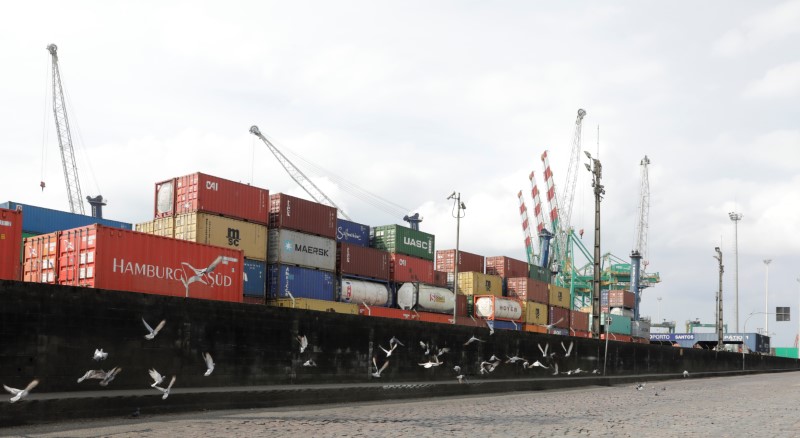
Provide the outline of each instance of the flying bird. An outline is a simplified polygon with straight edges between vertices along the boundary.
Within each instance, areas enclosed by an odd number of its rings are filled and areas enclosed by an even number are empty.
[[[549,348],[549,343],[546,344],[544,349],[542,349],[541,345],[537,343],[537,347],[538,347],[543,356],[543,357],[547,357],[547,352]]]
[[[89,370],[81,377],[77,379],[77,382],[80,383],[85,380],[88,379],[102,379],[104,378],[106,374],[104,370]]]
[[[445,347],[439,349],[437,355],[435,356],[440,356],[449,352],[450,350],[449,348]]]
[[[18,389],[3,385],[6,391],[13,395],[10,399],[10,403],[14,403],[26,397],[32,389],[33,389],[38,385],[39,381],[38,379],[34,379],[23,389]]]
[[[166,322],[166,320],[161,320],[154,330],[142,317],[142,321],[149,332],[149,334],[145,335],[145,339],[150,340],[152,340],[164,326]]]
[[[684,370],[683,373],[683,377],[685,378],[689,377],[689,372],[686,370]]]
[[[553,323],[544,325],[542,324],[536,324],[543,327],[545,327],[548,331],[550,330],[555,326],[561,322],[562,322],[564,318],[562,317],[557,321]]]
[[[545,369],[549,369],[550,367],[543,364],[539,361],[537,359],[531,366],[530,364],[530,368],[536,367],[540,367]]]
[[[384,349],[380,344],[379,347],[384,353],[385,353],[387,358],[391,356],[392,353],[396,347],[396,345],[394,346],[389,350]]]
[[[215,364],[210,353],[206,352],[204,353],[203,354],[203,358],[207,367],[207,371],[204,374],[204,376],[210,376],[213,371],[215,367]]]
[[[473,342],[487,342],[478,338],[473,335],[465,344],[464,342],[464,346],[466,346],[472,343]]]
[[[420,366],[422,366],[427,369],[438,366],[442,364],[443,363],[438,360],[438,356],[433,356],[434,361],[429,360],[428,362],[424,363],[419,363]]]
[[[497,355],[493,355],[487,360],[491,362],[500,361],[501,359],[496,356]]]
[[[555,363],[554,365],[555,371],[554,369],[553,375],[558,375],[559,371],[557,370],[559,370],[558,363]]]
[[[600,373],[599,369],[595,369],[590,373],[595,374],[600,374]]]
[[[112,381],[113,381],[117,374],[118,374],[122,371],[122,367],[115,367],[108,371],[99,383],[100,385],[105,387],[106,386]]]
[[[169,384],[166,388],[158,387],[160,386],[154,386],[154,388],[162,392],[163,394],[162,399],[167,399],[170,393],[171,388],[175,382],[176,381],[176,377],[177,376],[173,375]]]
[[[373,357],[373,363],[375,367],[375,372],[371,374],[373,377],[380,378],[382,372],[388,367],[389,363],[389,360],[385,361],[380,369],[378,368],[376,359],[377,358]]]
[[[163,382],[164,378],[158,371],[154,369],[150,369],[149,372],[150,377],[154,380],[154,382],[151,386],[151,387],[155,387]]]
[[[304,368],[305,367],[315,367],[318,365],[312,360],[314,359],[310,359],[303,363]]]
[[[308,342],[306,336],[304,335],[299,335],[296,337],[300,345],[300,353],[303,353],[308,346]]]
[[[496,368],[496,367],[500,365],[501,361],[501,360],[497,359],[496,361],[492,362],[491,360],[489,361],[484,361],[480,363],[481,371],[480,369],[481,374],[485,374],[493,372]]]
[[[465,375],[458,375],[456,377],[459,383],[463,383],[467,380],[466,379]]]
[[[430,348],[429,344],[422,341],[419,341],[421,348],[425,349],[424,355],[429,355],[430,353]]]
[[[461,371],[461,367],[457,365],[453,367],[453,369],[456,373],[460,373]]]
[[[563,342],[561,342],[562,349],[564,349],[565,353],[564,358],[569,357],[573,348],[573,342],[571,341],[568,348],[566,347],[565,346]]]
[[[108,353],[103,351],[103,349],[96,349],[94,353],[93,358],[95,361],[105,360],[107,358],[108,354]]]
[[[527,363],[527,361],[523,358],[519,357],[515,355],[514,357],[508,357],[508,361],[507,359],[506,363],[515,363],[519,361],[524,361],[522,362]]]
[[[390,348],[392,348],[392,349],[397,345],[404,346],[404,344],[400,342],[397,338],[393,336],[389,341]]]

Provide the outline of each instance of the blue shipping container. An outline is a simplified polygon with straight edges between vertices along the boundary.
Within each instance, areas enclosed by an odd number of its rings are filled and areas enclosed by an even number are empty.
[[[337,219],[336,242],[343,242],[360,246],[369,247],[370,239],[370,228],[369,226],[341,219]]]
[[[310,269],[289,265],[269,264],[267,271],[267,295],[269,299],[291,298],[290,294],[295,298],[305,298],[334,301],[335,277],[332,272]]]
[[[23,213],[23,231],[29,233],[40,234],[44,234],[62,230],[66,230],[85,226],[97,223],[110,227],[132,230],[132,224],[108,219],[100,219],[93,217],[24,204],[9,201],[9,202],[0,203],[0,208],[16,210],[17,206],[21,206]]]
[[[509,330],[518,330],[521,328],[521,324],[512,322],[512,321],[495,320],[493,321],[494,325],[494,329]]]
[[[244,258],[244,268],[245,279],[243,292],[244,296],[261,297],[265,297],[266,287],[266,262]]]

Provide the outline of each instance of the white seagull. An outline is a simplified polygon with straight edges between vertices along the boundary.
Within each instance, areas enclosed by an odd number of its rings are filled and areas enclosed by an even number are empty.
[[[103,379],[107,373],[103,370],[89,370],[81,377],[77,379],[77,382],[80,383],[85,380],[88,379]]]
[[[28,395],[30,391],[38,385],[39,381],[40,380],[34,379],[23,389],[19,389],[8,387],[10,386],[3,385],[6,391],[13,395],[10,399],[10,402],[13,403],[24,398]]]
[[[493,372],[496,368],[501,362],[499,359],[493,362],[489,361],[485,361],[481,362],[480,366],[481,368],[480,370],[481,374],[485,374]]]
[[[543,357],[547,357],[547,352],[549,348],[549,344],[548,342],[543,350],[541,346],[541,345],[537,343],[537,347],[538,347],[543,356]]]
[[[117,374],[118,374],[122,371],[122,367],[115,367],[108,371],[99,383],[100,385],[105,387],[106,386],[112,381],[113,381]]]
[[[145,339],[150,340],[152,340],[164,326],[167,320],[163,320],[159,322],[159,323],[154,330],[142,317],[142,321],[149,332],[149,334],[145,335]]]
[[[373,363],[375,367],[375,372],[371,374],[373,377],[380,378],[382,372],[388,367],[389,363],[389,360],[385,361],[380,369],[378,368],[376,359],[377,358],[373,357]]]
[[[396,345],[395,345],[389,350],[387,350],[380,345],[379,344],[379,348],[385,353],[387,358],[391,356],[392,353],[396,347]]]
[[[459,383],[463,383],[467,380],[466,379],[465,375],[458,375],[456,377]]]
[[[424,355],[429,355],[430,351],[430,349],[429,344],[426,343],[422,341],[419,341],[421,348],[425,349]]]
[[[530,364],[530,368],[537,367],[541,367],[545,369],[549,369],[551,367],[547,366],[546,366],[539,361],[537,359],[531,366]]]
[[[437,354],[437,356],[440,356],[449,352],[450,350],[449,348],[445,347],[444,348],[440,348]]]
[[[164,378],[158,371],[154,369],[151,369],[148,371],[150,376],[154,381],[154,383],[150,386],[154,388],[163,382]]]
[[[558,324],[563,321],[564,318],[562,317],[557,321],[553,323],[544,325],[540,324],[536,324],[539,325],[546,328],[548,331]]]
[[[461,371],[461,367],[457,365],[453,367],[453,369],[456,373],[460,373]]]
[[[162,399],[166,399],[169,395],[171,388],[175,382],[176,381],[176,377],[174,374],[169,384],[166,388],[163,388],[158,386],[154,386],[154,388],[162,392],[163,394]]]
[[[689,372],[686,370],[684,370],[683,373],[683,377],[685,378],[689,377]]]
[[[304,335],[299,335],[296,337],[300,345],[300,353],[303,353],[308,346],[308,341],[306,336]]]
[[[434,361],[429,360],[428,362],[424,363],[419,363],[420,366],[422,366],[427,369],[438,366],[442,364],[443,363],[438,360],[438,356],[433,356]]]
[[[92,358],[96,361],[104,360],[107,358],[108,354],[107,352],[104,352],[102,348],[100,349],[96,349]]]
[[[573,348],[573,342],[571,341],[568,348],[566,347],[565,346],[563,342],[561,342],[562,349],[564,349],[565,353],[564,358],[569,357]]]
[[[204,374],[204,376],[210,376],[213,371],[215,367],[215,364],[210,353],[206,352],[204,353],[203,354],[203,358],[205,362],[207,367],[207,371]]]
[[[515,363],[518,361],[524,361],[522,362],[526,363],[528,362],[523,358],[519,357],[515,355],[514,357],[508,357],[508,361],[507,359],[506,363]]]
[[[397,345],[404,346],[404,344],[400,342],[397,338],[393,336],[389,341],[390,348],[393,348]]]
[[[473,342],[486,342],[478,338],[473,335],[465,344],[464,342],[464,346],[466,346],[472,343]]]
[[[305,367],[315,367],[318,365],[312,360],[314,359],[310,359],[303,363],[304,368]]]

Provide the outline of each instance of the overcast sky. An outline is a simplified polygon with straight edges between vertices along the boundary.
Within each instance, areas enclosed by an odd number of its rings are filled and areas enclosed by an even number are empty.
[[[558,191],[564,190],[577,109],[584,108],[582,146],[597,156],[598,144],[607,194],[602,204],[602,251],[627,259],[633,245],[642,156],[650,157],[649,271],[659,272],[663,282],[643,293],[642,314],[676,321],[681,329],[689,318],[714,323],[717,268],[713,247],[723,249],[725,317],[734,331],[734,226],[727,213],[735,210],[745,215],[738,228],[740,329],[750,313],[765,311],[766,270],[762,260],[769,257],[769,307],[791,306],[793,322],[768,324],[778,346],[791,346],[798,331],[800,256],[800,1],[560,2],[16,2],[6,5],[0,20],[0,143],[2,150],[2,199],[65,210],[69,209],[52,114],[49,43],[57,44],[84,197],[100,193],[109,199],[105,217],[136,223],[152,219],[154,182],[198,171],[305,197],[265,146],[247,131],[254,123],[356,221],[371,225],[404,224],[402,217],[361,201],[334,180],[342,178],[424,216],[421,229],[436,235],[438,249],[455,248],[455,225],[447,195],[458,190],[468,208],[461,222],[461,249],[488,256],[503,255],[526,259],[516,193],[523,190],[532,215],[528,174],[534,170],[544,193],[541,153],[548,149]],[[593,241],[593,197],[582,155],[571,222],[589,247]],[[754,315],[747,324],[748,332],[764,326],[764,315]],[[330,175],[320,177],[304,160],[316,163]]]

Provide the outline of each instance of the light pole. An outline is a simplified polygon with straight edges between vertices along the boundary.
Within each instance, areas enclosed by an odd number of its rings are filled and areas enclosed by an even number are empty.
[[[751,312],[748,317],[745,321],[742,334],[742,368],[744,372],[745,368],[745,352],[746,346],[745,342],[746,330],[746,325],[750,318],[755,315],[761,314],[765,314],[765,318],[766,317],[771,314],[775,314],[776,313],[760,312]]]
[[[607,314],[605,321],[605,331],[604,329],[605,337],[605,350],[604,355],[603,374],[605,377],[606,373],[607,355],[609,337],[610,333],[609,329],[613,319],[610,314]]]
[[[723,293],[722,284],[724,268],[722,261],[722,254],[719,247],[714,247],[717,255],[713,257],[719,261],[719,288],[717,300],[718,302],[718,309],[717,314],[718,318],[717,323],[718,340],[717,349],[718,351],[722,349],[723,345]]]
[[[773,259],[764,259],[763,261],[766,267],[765,291],[765,333],[768,333],[768,317],[769,313],[768,302],[768,295],[769,273],[769,265]]]
[[[458,194],[454,191],[447,199],[453,199],[455,203],[454,205],[453,214],[457,220],[456,241],[456,250],[454,258],[454,282],[453,293],[454,291],[453,300],[454,300],[453,304],[454,308],[453,313],[453,324],[456,324],[457,316],[457,301],[458,279],[458,266],[460,258],[459,256],[460,224],[460,218],[464,217],[466,208],[464,204],[460,199],[460,191]]]
[[[660,314],[660,304],[662,300],[662,297],[658,296],[660,297],[657,297],[658,305],[657,316],[657,320],[656,318],[657,323],[661,323]]]
[[[739,332],[739,307],[738,284],[738,221],[742,219],[743,215],[741,213],[731,212],[729,214],[730,219],[734,222],[735,228],[735,243],[734,247],[735,267],[735,318],[736,332]]]
[[[585,164],[587,170],[591,172],[593,176],[592,187],[594,188],[595,202],[594,257],[593,279],[592,332],[595,339],[599,339],[600,330],[601,326],[600,322],[600,264],[601,260],[600,245],[600,205],[602,197],[605,193],[604,186],[600,183],[602,175],[602,166],[599,159],[593,159],[589,152],[585,150],[585,154],[593,164]]]

